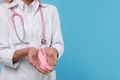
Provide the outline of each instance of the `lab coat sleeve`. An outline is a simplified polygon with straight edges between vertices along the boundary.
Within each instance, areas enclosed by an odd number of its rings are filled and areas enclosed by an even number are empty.
[[[0,64],[1,64],[8,67],[15,68],[13,69],[17,68],[18,64],[18,63],[13,64],[12,58],[13,58],[14,52],[15,50],[9,45],[9,41],[8,38],[9,37],[8,30],[7,26],[8,28],[8,26],[5,19],[6,14],[5,16],[4,13],[2,13],[1,9],[0,11],[0,15],[1,13],[0,18]]]
[[[57,49],[58,53],[58,59],[62,56],[64,49],[64,45],[61,31],[60,25],[60,21],[58,12],[56,7],[54,7],[53,14],[53,32],[52,36],[53,34],[52,42],[52,46],[50,46],[56,49]]]

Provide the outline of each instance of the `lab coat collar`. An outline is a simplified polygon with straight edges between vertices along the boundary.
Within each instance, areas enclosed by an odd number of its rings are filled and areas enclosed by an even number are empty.
[[[10,8],[18,6],[20,1],[18,0],[14,0],[12,3],[8,4],[8,8],[10,9]],[[47,5],[40,3],[40,1],[38,0],[39,2],[39,5],[44,8],[49,7]],[[21,2],[21,4],[25,4],[23,3]],[[23,6],[20,7],[23,8]]]
[[[40,3],[39,4],[38,0],[35,0],[28,6],[22,1],[21,0],[17,0],[20,1],[18,3],[19,7],[23,12],[26,6],[27,7],[32,8],[34,11],[35,13],[39,7]]]

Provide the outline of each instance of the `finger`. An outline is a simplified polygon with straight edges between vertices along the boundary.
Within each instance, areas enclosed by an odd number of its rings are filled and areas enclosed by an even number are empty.
[[[54,62],[53,64],[54,60],[50,57],[48,57],[48,62],[47,60],[48,65],[52,66],[53,68],[54,66]],[[46,74],[47,74],[54,70],[54,68],[51,70],[47,70]]]
[[[29,58],[29,62],[30,64],[35,66],[34,62],[34,58],[30,53],[28,57]]]
[[[35,66],[38,71],[42,73],[45,73],[45,71],[40,68],[40,62],[36,61],[36,66]]]
[[[44,74],[47,74],[54,70],[54,69],[53,67],[51,71],[51,69],[47,69],[46,73]]]
[[[55,60],[52,62],[54,62],[54,66],[58,65],[57,64],[57,59],[53,59]]]
[[[36,59],[35,63],[35,67],[37,70],[40,66],[40,62],[36,61],[38,60]]]
[[[47,72],[43,69],[39,67],[41,66],[36,66],[36,69],[40,72],[44,74]]]
[[[49,71],[47,68],[47,72],[46,70],[45,75],[48,75]]]
[[[53,71],[54,70],[47,70],[46,75]]]
[[[47,72],[47,69],[43,69],[40,67],[40,63],[39,59],[37,59],[36,64],[36,69],[44,74]]]
[[[35,62],[35,56],[33,59],[32,65],[35,67],[36,63]]]
[[[48,74],[53,71],[55,67],[54,66],[52,70],[48,70],[47,74]]]
[[[57,53],[54,53],[53,58],[55,63],[57,63],[58,57],[57,58]]]
[[[54,67],[54,61],[53,57],[50,57],[51,62],[51,66]]]
[[[53,66],[52,60],[51,57],[47,57],[47,61],[48,65]]]

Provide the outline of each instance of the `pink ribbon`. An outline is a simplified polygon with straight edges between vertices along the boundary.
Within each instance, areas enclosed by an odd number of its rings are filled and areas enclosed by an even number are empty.
[[[40,49],[42,50],[39,50],[38,57],[41,63],[40,64],[40,68],[44,69],[53,70],[53,66],[52,68],[49,64],[48,66],[47,60],[47,56],[46,53],[44,49]]]

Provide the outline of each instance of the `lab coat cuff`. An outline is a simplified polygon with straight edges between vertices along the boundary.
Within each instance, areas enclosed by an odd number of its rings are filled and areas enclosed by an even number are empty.
[[[62,48],[56,45],[53,45],[52,48],[55,48],[58,52],[58,58],[59,60],[62,55],[64,53],[62,52]]]
[[[8,66],[15,69],[18,67],[19,63],[20,62],[17,62],[13,64],[13,57],[15,50],[11,50],[8,55]]]

